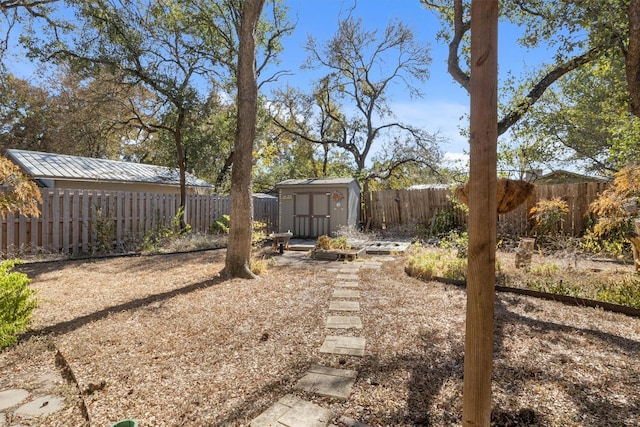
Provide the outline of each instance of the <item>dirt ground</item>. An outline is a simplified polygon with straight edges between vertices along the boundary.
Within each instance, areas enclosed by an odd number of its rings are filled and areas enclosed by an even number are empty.
[[[81,394],[68,385],[65,394],[71,409],[37,422],[13,418],[25,425],[65,426],[87,424],[78,404],[86,405],[91,426],[107,426],[120,419],[136,418],[142,426],[243,426],[287,393],[293,393],[342,415],[376,426],[445,426],[461,424],[464,344],[465,292],[460,287],[434,282],[427,283],[405,276],[403,257],[384,264],[381,271],[360,271],[362,330],[356,334],[366,337],[366,352],[363,358],[333,356],[317,352],[327,334],[325,324],[336,275],[319,268],[293,269],[272,264],[260,280],[220,280],[218,276],[224,261],[224,249],[196,253],[26,264],[19,268],[32,278],[42,304],[34,313],[32,336],[13,348],[0,352],[0,389],[15,387],[29,388],[36,372],[57,369],[54,356],[58,350],[70,367]],[[493,383],[493,426],[640,426],[640,319],[591,308],[577,307],[510,294],[497,294]],[[312,363],[356,370],[359,376],[349,399],[343,402],[302,392],[294,387]]]

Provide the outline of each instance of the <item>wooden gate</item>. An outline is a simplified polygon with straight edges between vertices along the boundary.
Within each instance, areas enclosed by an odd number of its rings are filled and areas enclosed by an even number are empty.
[[[315,237],[330,233],[330,193],[299,193],[294,195],[294,228],[293,232],[295,236]]]

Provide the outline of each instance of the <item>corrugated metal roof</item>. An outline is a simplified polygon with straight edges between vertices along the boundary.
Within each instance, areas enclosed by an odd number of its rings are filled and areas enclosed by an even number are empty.
[[[408,190],[415,190],[434,189],[446,189],[451,188],[456,185],[452,184],[416,184],[409,187]]]
[[[37,179],[57,179],[87,181],[135,182],[174,185],[179,185],[179,174],[178,170],[166,167],[136,163],[84,157],[13,149],[7,149],[8,158],[23,168],[26,173]],[[186,178],[186,185],[192,187],[212,187],[207,182],[187,173]]]
[[[276,187],[282,186],[297,185],[328,185],[345,184],[349,184],[355,181],[355,178],[313,178],[309,179],[292,179],[286,180],[276,184]]]

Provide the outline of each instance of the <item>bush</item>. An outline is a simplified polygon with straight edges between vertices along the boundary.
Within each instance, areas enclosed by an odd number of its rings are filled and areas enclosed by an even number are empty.
[[[636,279],[629,280],[625,280],[619,283],[611,284],[603,284],[597,293],[596,299],[602,301],[639,308],[640,308],[640,282]]]
[[[230,220],[230,216],[225,214],[221,216],[215,220],[210,224],[209,229],[212,234],[229,234]]]
[[[467,259],[459,257],[451,251],[441,252],[443,251],[430,251],[416,245],[409,256],[405,265],[405,272],[409,275],[424,280],[430,280],[435,276],[459,280],[466,280],[467,274]]]
[[[252,248],[256,249],[262,246],[266,240],[267,236],[266,234],[267,224],[264,222],[258,221],[254,221],[252,231]]]
[[[323,236],[319,236],[316,242],[315,248],[319,249],[328,250],[347,250],[351,248],[347,241],[347,237],[340,237],[332,238],[326,235],[321,235]]]
[[[187,224],[184,230],[181,226],[180,219],[184,217],[184,207],[180,207],[177,213],[172,219],[170,227],[159,224],[155,224],[154,229],[146,233],[141,246],[143,251],[152,251],[160,247],[168,245],[172,241],[190,234],[191,232],[191,227]]]
[[[0,349],[15,344],[17,340],[17,335],[27,329],[33,311],[37,305],[37,300],[35,297],[35,290],[29,288],[30,280],[26,274],[12,271],[14,267],[20,261],[14,260],[6,260],[0,264]]]
[[[550,200],[541,200],[531,209],[529,213],[535,225],[536,232],[541,235],[548,234],[555,235],[560,232],[562,223],[564,222],[565,217],[569,212],[567,202],[559,198],[555,198]]]

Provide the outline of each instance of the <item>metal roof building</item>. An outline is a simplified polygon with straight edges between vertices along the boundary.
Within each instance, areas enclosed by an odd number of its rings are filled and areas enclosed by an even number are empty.
[[[28,175],[38,182],[42,187],[51,188],[85,189],[102,190],[171,193],[179,192],[179,172],[175,169],[159,166],[128,162],[22,150],[9,149],[5,152],[7,158],[16,164]],[[190,174],[186,174],[186,183],[188,192],[206,192],[213,187],[208,183]]]

